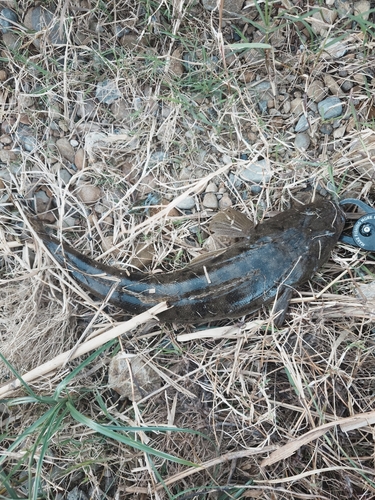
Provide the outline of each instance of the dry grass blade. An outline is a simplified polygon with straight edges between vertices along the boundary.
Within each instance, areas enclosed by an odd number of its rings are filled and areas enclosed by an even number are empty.
[[[340,426],[343,432],[348,432],[351,430],[358,429],[364,426],[369,426],[375,424],[375,410],[361,415],[357,415],[337,420],[337,421],[324,424],[306,433],[275,451],[267,458],[261,462],[261,466],[265,467],[287,458],[297,451],[298,449],[323,435],[336,426]]]

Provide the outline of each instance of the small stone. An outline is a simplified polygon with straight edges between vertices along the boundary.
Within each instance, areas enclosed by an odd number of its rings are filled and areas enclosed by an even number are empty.
[[[24,25],[30,30],[43,33],[52,45],[62,45],[66,43],[66,38],[64,33],[62,37],[60,37],[60,22],[53,23],[55,14],[41,6],[37,6],[29,9],[26,13],[24,20]],[[40,47],[40,39],[34,36],[33,43],[38,50]]]
[[[272,175],[272,171],[270,165],[268,161],[263,159],[251,164],[243,169],[239,174],[240,178],[244,180],[244,181],[248,181],[256,183],[267,183],[270,179]]]
[[[77,190],[77,197],[84,203],[89,204],[93,204],[97,202],[100,198],[101,196],[101,191],[97,186],[91,185],[86,185],[79,187]]]
[[[18,23],[18,17],[16,13],[12,10],[8,8],[3,8],[0,12],[0,30],[3,34],[7,33],[11,30],[14,25],[14,23]]]
[[[223,163],[226,165],[228,165],[232,163],[232,158],[228,155],[224,153],[221,158]]]
[[[290,100],[286,100],[283,104],[283,111],[285,114],[289,114],[291,110],[291,104]]]
[[[153,245],[148,245],[143,242],[137,242],[135,246],[133,253],[132,251],[132,256],[129,261],[129,264],[139,269],[144,270],[152,263],[155,253]],[[113,245],[113,241],[110,247],[110,249]]]
[[[178,208],[182,210],[190,210],[196,206],[195,198],[191,196],[187,196],[176,205],[177,207]]]
[[[168,155],[167,152],[160,150],[161,151],[156,151],[151,154],[149,161],[149,165],[155,165],[165,161],[168,159]]]
[[[32,127],[30,127],[26,125],[20,124],[18,128],[16,133],[16,137],[25,150],[30,152],[36,149],[37,147],[37,140],[31,128]]]
[[[320,128],[320,132],[324,135],[330,135],[333,131],[333,127],[332,125],[328,123],[324,123]]]
[[[232,206],[232,201],[228,194],[229,193],[223,193],[223,194],[220,200],[219,201],[219,207],[222,211],[223,210]]]
[[[161,386],[161,378],[148,364],[144,362],[140,356],[131,355],[127,355],[120,351],[112,360],[109,366],[108,377],[109,387],[118,392],[122,397],[126,397],[133,401],[140,401],[146,395],[153,392]]]
[[[17,156],[15,152],[10,150],[0,149],[0,162],[3,163],[8,164],[16,160]],[[0,175],[3,174],[4,170],[5,169],[0,169]],[[8,173],[6,169],[4,173]]]
[[[341,88],[344,92],[348,92],[353,88],[354,84],[354,83],[349,80],[346,80],[342,83]]]
[[[62,220],[62,226],[65,228],[71,228],[75,226],[77,226],[77,220],[75,217],[71,216],[64,216]]]
[[[34,194],[35,208],[37,214],[44,212],[48,209],[51,202],[51,200],[44,190],[39,190]]]
[[[87,160],[85,156],[85,152],[83,148],[81,148],[77,150],[74,157],[74,163],[78,170],[83,170],[87,165]]]
[[[324,84],[319,80],[314,80],[309,86],[307,90],[307,96],[315,102],[317,103],[321,101],[325,96],[326,92],[325,91]]]
[[[324,82],[325,84],[333,95],[338,96],[344,95],[339,85],[334,77],[328,74],[324,76]]]
[[[115,81],[106,80],[97,84],[96,93],[96,98],[101,102],[109,105],[122,97],[122,93],[119,90]]]
[[[206,193],[217,193],[218,189],[216,184],[214,182],[210,182],[207,186],[205,190]]]
[[[330,9],[323,7],[321,7],[318,12],[313,13],[310,20],[313,31],[318,35],[325,36],[337,17],[337,11],[334,9]]]
[[[341,101],[338,97],[333,96],[325,99],[318,104],[318,109],[320,114],[322,118],[326,120],[334,118],[341,116],[343,111],[343,107]]]
[[[305,115],[303,113],[299,119],[295,127],[295,132],[300,133],[300,132],[304,132],[309,129],[309,124]]]
[[[140,43],[139,39],[138,41],[138,36],[133,34],[127,34],[123,36],[120,38],[121,44],[125,49],[131,50],[135,49]]]
[[[77,116],[81,118],[92,118],[95,113],[97,106],[93,100],[92,99],[88,99],[84,101],[82,101],[78,100],[77,112]]]
[[[352,14],[353,12],[353,1],[351,0],[335,0],[334,4],[338,14],[339,18],[341,19],[348,16],[348,14]]]
[[[59,171],[59,176],[63,183],[63,184],[67,185],[70,181],[72,177],[72,175],[67,169],[63,168],[62,167]]]
[[[112,104],[110,108],[112,113],[114,117],[117,121],[122,121],[129,118],[131,114],[131,108],[128,102],[127,103],[124,99],[121,99],[117,100]]]
[[[304,133],[300,133],[296,135],[294,143],[297,150],[298,149],[304,151],[306,151],[308,148],[310,144],[310,138],[308,134]]]
[[[181,77],[184,73],[184,67],[182,63],[182,52],[181,48],[177,48],[172,52],[169,65],[169,72],[178,77]]]
[[[72,140],[71,138],[70,143],[73,148],[77,148],[79,144],[77,140],[73,139]]]
[[[292,114],[298,115],[303,112],[303,99],[298,97],[294,99],[290,102],[291,109],[290,107],[290,110]]]
[[[218,207],[218,200],[216,194],[212,192],[209,192],[204,195],[203,201],[202,203],[205,208],[210,209],[217,209]]]
[[[356,2],[354,2],[354,15],[359,16],[361,16],[364,21],[368,21],[370,12],[371,5],[369,1],[367,0],[360,0]]]
[[[267,113],[267,108],[268,110],[267,103],[269,101],[265,100],[261,100],[260,102],[259,100],[258,106],[260,113],[263,115]]]
[[[324,41],[323,49],[326,52],[331,56],[337,59],[344,57],[348,50],[346,45],[345,42],[339,41],[335,41],[335,39],[329,38],[328,39]]]
[[[5,134],[0,137],[0,142],[5,145],[8,145],[12,143],[12,138],[8,135]]]
[[[66,496],[66,500],[88,500],[88,498],[84,491],[78,488],[78,486],[75,486]]]
[[[75,156],[75,152],[68,139],[64,138],[63,138],[56,140],[56,145],[62,157],[72,163],[74,163]]]
[[[346,128],[346,125],[344,125],[334,130],[333,135],[334,138],[337,139],[342,138],[344,136]]]
[[[10,49],[14,50],[18,48],[21,44],[21,40],[19,36],[12,32],[7,32],[9,33],[4,33],[2,37],[2,45]]]
[[[250,189],[251,194],[254,195],[258,195],[262,190],[261,186],[257,185],[252,185]]]

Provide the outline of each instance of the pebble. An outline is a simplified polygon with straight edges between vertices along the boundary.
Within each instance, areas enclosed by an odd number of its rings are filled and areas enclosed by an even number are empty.
[[[77,112],[77,116],[81,118],[92,118],[96,110],[96,106],[95,102],[91,99],[88,99],[83,102],[78,101]]]
[[[307,90],[307,96],[315,102],[317,103],[321,101],[325,96],[325,90],[323,82],[319,80],[314,80],[309,86]]]
[[[287,101],[284,101],[283,106],[283,111],[285,114],[289,114],[291,109],[291,102],[289,100],[285,100]]]
[[[210,182],[207,186],[205,190],[206,193],[217,193],[218,189],[216,184],[214,182]]]
[[[71,138],[70,143],[73,148],[77,148],[79,144],[77,140],[73,139],[72,140]]]
[[[353,6],[352,8],[353,3],[352,0],[335,0],[334,5],[338,14],[339,18],[343,19],[341,18],[347,17],[348,14],[352,14],[353,12]]]
[[[324,82],[332,94],[336,96],[340,96],[345,95],[339,84],[337,82],[335,78],[330,75],[326,74],[324,78]]]
[[[344,136],[346,128],[346,125],[344,125],[334,130],[333,135],[334,138],[337,139],[342,138]]]
[[[60,31],[60,22],[53,23],[54,13],[41,6],[37,6],[29,9],[26,13],[24,20],[25,27],[33,31],[40,32],[48,34],[48,39],[52,45],[61,45],[66,43],[66,39],[65,35],[61,38],[59,33]],[[33,44],[38,50],[40,47],[40,39],[34,37]]]
[[[371,5],[369,1],[367,0],[360,0],[356,2],[354,2],[354,14],[356,15],[360,15],[364,21],[368,21],[370,12]]]
[[[17,49],[21,44],[21,40],[19,36],[12,32],[8,32],[3,34],[2,39],[3,45],[12,50]]]
[[[222,197],[219,200],[219,207],[221,210],[225,210],[227,208],[231,207],[233,204],[231,199],[228,194],[229,193],[223,193]]]
[[[69,140],[65,138],[61,138],[56,141],[56,145],[62,157],[72,163],[74,163],[75,157],[75,153],[74,149],[70,143]]]
[[[262,190],[261,186],[257,185],[252,185],[250,189],[250,191],[252,195],[256,195],[260,194]],[[245,197],[244,199],[246,199]]]
[[[75,486],[66,496],[66,500],[88,500],[88,499],[87,495],[82,491],[84,490],[79,489],[78,486]]]
[[[303,112],[303,99],[299,97],[298,97],[290,101],[290,109],[291,113],[298,115]]]
[[[270,165],[268,161],[264,159],[262,159],[245,167],[242,171],[240,171],[239,175],[242,180],[257,183],[267,183],[270,179],[272,175],[272,171]]]
[[[156,151],[150,155],[149,164],[150,165],[155,165],[162,162],[166,161],[168,158],[168,153],[164,151],[160,150],[161,151]]]
[[[343,109],[341,101],[338,97],[333,96],[325,99],[318,104],[318,109],[320,114],[322,118],[326,120],[330,119],[335,118],[342,115]]]
[[[178,77],[181,77],[184,73],[184,67],[181,60],[182,58],[182,52],[181,48],[177,48],[172,52],[169,65],[169,72]]]
[[[63,183],[63,184],[67,185],[70,181],[72,177],[72,175],[68,170],[64,168],[60,168],[59,171],[59,176]]]
[[[79,148],[76,152],[74,158],[74,163],[78,170],[83,170],[87,165],[87,160],[85,156],[85,152],[83,148]]]
[[[77,220],[75,217],[71,216],[64,216],[62,220],[62,226],[65,228],[71,228],[77,225]]]
[[[303,113],[299,119],[295,127],[295,132],[299,133],[304,132],[309,129],[309,124],[305,115]]]
[[[294,143],[295,147],[300,150],[305,151],[307,150],[310,144],[310,137],[308,134],[304,133],[300,133],[296,135]]]
[[[131,114],[131,111],[129,103],[123,99],[118,99],[120,100],[117,100],[112,104],[110,108],[112,113],[114,117],[117,121],[122,121],[129,118]]]
[[[18,23],[18,17],[16,13],[12,10],[8,8],[3,8],[0,12],[0,30],[3,34],[7,33],[12,29],[13,23]]]
[[[0,139],[1,144],[8,145],[12,143],[12,139],[10,135],[5,134],[1,136]]]
[[[91,185],[86,185],[79,187],[77,190],[77,197],[84,203],[89,204],[93,204],[97,202],[100,198],[101,196],[101,191],[97,186]]]
[[[265,100],[261,100],[260,102],[259,100],[258,106],[260,113],[263,115],[267,113],[267,107],[268,109],[267,102],[269,101]]]
[[[323,123],[319,129],[319,131],[324,135],[330,135],[333,131],[333,127],[332,125],[328,123]]]
[[[338,59],[344,57],[347,52],[347,47],[345,43],[341,41],[333,41],[335,40],[331,38],[327,38],[323,43],[323,47],[324,51],[328,53],[328,54],[336,59]]]
[[[334,22],[338,15],[336,9],[329,9],[324,7],[320,7],[318,11],[313,13],[310,19],[311,27],[315,34],[323,36],[327,34],[329,28]]]
[[[131,34],[125,34],[125,35],[121,37],[120,41],[122,46],[126,49],[131,50],[137,47],[142,46],[142,44],[141,40],[139,40],[137,35]]]
[[[30,152],[36,149],[37,147],[37,140],[31,128],[32,127],[30,127],[26,125],[20,124],[18,128],[16,133],[16,137],[25,150]]]
[[[195,198],[191,196],[188,196],[182,200],[176,205],[177,207],[178,208],[182,210],[190,210],[196,206]]]
[[[228,165],[232,163],[232,158],[228,155],[224,153],[221,158],[222,162],[226,165]]]
[[[202,203],[205,208],[212,209],[217,209],[218,207],[219,206],[217,197],[215,193],[211,192],[208,192],[204,195]]]
[[[44,190],[38,190],[34,195],[35,207],[36,211],[38,214],[46,211],[48,208],[50,204],[51,200]]]
[[[130,355],[125,355],[121,351],[110,362],[108,373],[108,383],[109,387],[119,393],[122,397],[126,397],[133,401],[139,401],[147,394],[151,393],[160,388],[161,382],[160,376],[147,364],[142,360],[140,356]],[[135,385],[133,380],[138,381]]]
[[[118,99],[122,97],[122,93],[119,90],[115,81],[110,80],[106,80],[97,84],[96,93],[96,98],[102,103],[110,105]]]

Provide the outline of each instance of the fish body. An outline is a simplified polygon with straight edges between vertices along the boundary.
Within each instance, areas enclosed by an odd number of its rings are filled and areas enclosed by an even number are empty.
[[[292,291],[311,277],[329,258],[332,250],[341,235],[345,220],[343,212],[337,204],[327,200],[320,200],[313,203],[297,206],[281,213],[257,225],[250,234],[221,253],[205,260],[189,265],[182,269],[166,273],[149,274],[118,269],[95,261],[81,254],[73,248],[48,235],[43,231],[38,233],[48,250],[58,262],[65,266],[76,281],[99,298],[109,297],[109,302],[123,309],[129,315],[141,313],[160,302],[165,301],[172,307],[158,316],[161,321],[182,324],[204,322],[228,318],[237,318],[249,313],[270,302],[276,300],[279,304],[275,309],[284,311],[280,317],[284,316]]]

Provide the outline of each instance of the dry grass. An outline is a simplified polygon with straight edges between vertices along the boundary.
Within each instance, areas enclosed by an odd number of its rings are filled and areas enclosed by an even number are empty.
[[[205,188],[212,179],[227,194],[233,205],[254,220],[284,208],[309,185],[321,190],[334,184],[340,197],[356,197],[374,205],[374,94],[373,13],[367,21],[349,17],[334,21],[325,35],[313,36],[311,8],[304,2],[261,3],[246,10],[247,20],[220,21],[218,11],[210,13],[194,1],[132,1],[98,2],[73,0],[57,3],[53,18],[68,40],[60,47],[48,42],[48,31],[33,32],[20,25],[13,30],[19,44],[1,43],[1,67],[7,74],[1,85],[0,104],[2,131],[0,202],[0,315],[1,353],[19,375],[37,370],[28,387],[1,393],[8,398],[1,401],[0,496],[10,498],[65,498],[76,486],[90,498],[223,499],[231,498],[310,499],[374,498],[375,494],[373,416],[375,379],[374,298],[364,298],[362,286],[373,282],[374,256],[339,243],[330,260],[293,299],[284,329],[274,330],[268,307],[241,321],[191,327],[140,323],[129,333],[87,352],[88,338],[123,327],[123,312],[94,300],[51,260],[25,222],[23,198],[56,233],[87,255],[118,266],[135,265],[134,255],[141,246],[151,249],[150,270],[179,268],[208,246],[206,226],[215,211],[206,209],[202,202]],[[282,106],[300,95],[306,105],[309,84],[320,79],[329,95],[337,93],[344,104],[343,134],[322,135],[321,120],[310,118],[311,145],[306,152],[294,148],[296,116]],[[108,364],[119,351],[137,354],[157,373],[160,381],[141,401],[122,400],[108,385]],[[269,162],[273,176],[258,187],[236,182],[240,168],[262,157]],[[95,99],[98,83],[109,79],[124,98],[122,111]],[[74,140],[85,155],[84,169],[78,169],[58,152],[56,139]],[[228,44],[244,41],[233,37],[234,27],[251,41],[271,44],[272,50],[229,51]],[[268,112],[262,115],[253,87],[264,80],[271,83]],[[327,50],[332,38],[347,44],[348,54],[336,60]],[[99,199],[91,205],[82,201],[82,186],[100,187]],[[175,208],[187,195],[195,198],[195,208],[185,212]],[[3,385],[13,380],[14,373],[4,360],[0,372]],[[25,150],[24,130],[35,138],[33,151]],[[17,11],[21,22],[31,3],[20,0]],[[59,356],[62,363],[42,372],[42,365]],[[126,29],[126,39],[114,35],[119,26]],[[353,83],[350,91],[340,92],[345,80]],[[74,347],[78,358],[68,357]]]

